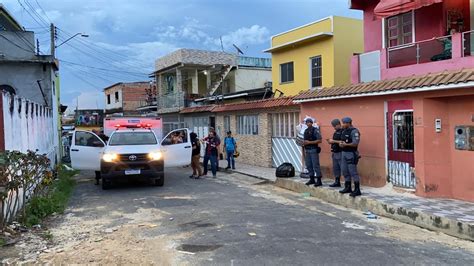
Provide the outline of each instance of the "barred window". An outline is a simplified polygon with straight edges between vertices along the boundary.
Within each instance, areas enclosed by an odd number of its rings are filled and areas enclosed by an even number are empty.
[[[242,116],[237,116],[237,134],[244,135],[258,135],[259,129],[259,120],[258,115],[240,115]]]
[[[230,125],[230,116],[224,116],[224,132],[227,132],[231,130]]]
[[[403,151],[412,152],[414,149],[414,139],[413,116],[413,112],[397,112],[393,114],[393,149],[396,151]]]
[[[286,113],[276,113],[271,115],[272,127],[272,137],[281,137],[296,138],[297,133],[296,128],[298,124],[299,118],[299,112],[288,112]]]

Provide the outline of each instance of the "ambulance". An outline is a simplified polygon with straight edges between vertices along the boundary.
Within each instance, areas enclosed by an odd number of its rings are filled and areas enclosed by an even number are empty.
[[[104,134],[110,138],[106,141],[91,131],[79,130],[74,131],[71,148],[71,163],[73,168],[79,170],[89,170],[101,174],[103,190],[108,189],[119,179],[146,179],[154,186],[164,186],[165,168],[184,166],[190,164],[192,148],[190,137],[190,130],[186,128],[173,130],[162,139],[162,124],[160,118],[140,117],[134,118],[128,117],[117,117],[115,118],[106,118],[104,122]]]

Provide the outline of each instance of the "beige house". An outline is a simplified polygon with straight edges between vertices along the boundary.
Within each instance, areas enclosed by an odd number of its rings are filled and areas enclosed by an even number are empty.
[[[301,150],[296,146],[295,139],[297,134],[296,129],[299,119],[299,105],[294,103],[292,97],[282,97],[264,100],[222,105],[214,108],[212,112],[216,115],[216,129],[222,140],[228,130],[232,131],[237,144],[240,155],[236,160],[237,164],[239,162],[252,165],[268,167],[275,167],[284,162],[291,162],[298,171],[301,167]]]

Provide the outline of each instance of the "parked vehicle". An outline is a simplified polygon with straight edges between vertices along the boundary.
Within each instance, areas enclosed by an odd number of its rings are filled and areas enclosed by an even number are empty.
[[[165,176],[164,172],[166,168],[171,167],[184,166],[190,164],[191,154],[190,132],[189,129],[178,129],[171,132],[161,141],[154,131],[146,125],[136,124],[126,124],[128,125],[117,124],[115,131],[111,132],[107,144],[98,136],[91,131],[75,130],[71,147],[71,163],[73,168],[80,170],[85,170],[100,171],[102,179],[102,189],[109,189],[113,181],[120,178],[134,178],[147,179],[151,181],[153,185],[159,186],[163,186]]]

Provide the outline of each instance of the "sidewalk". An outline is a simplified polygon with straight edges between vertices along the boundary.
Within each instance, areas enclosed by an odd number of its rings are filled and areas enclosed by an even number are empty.
[[[432,199],[419,197],[407,192],[398,192],[388,185],[382,188],[363,187],[361,188],[363,195],[354,199],[347,194],[343,195],[338,192],[339,188],[335,189],[327,186],[334,180],[323,180],[324,186],[318,188],[306,186],[305,183],[309,179],[301,179],[298,174],[295,178],[275,178],[275,168],[270,168],[238,164],[237,163],[235,172],[274,182],[276,186],[300,193],[308,193],[312,196],[331,203],[366,212],[369,211],[377,215],[382,216],[431,230],[445,233],[449,235],[474,241],[474,203],[457,200],[443,199]],[[219,165],[221,169],[225,168],[228,162],[220,160]]]

